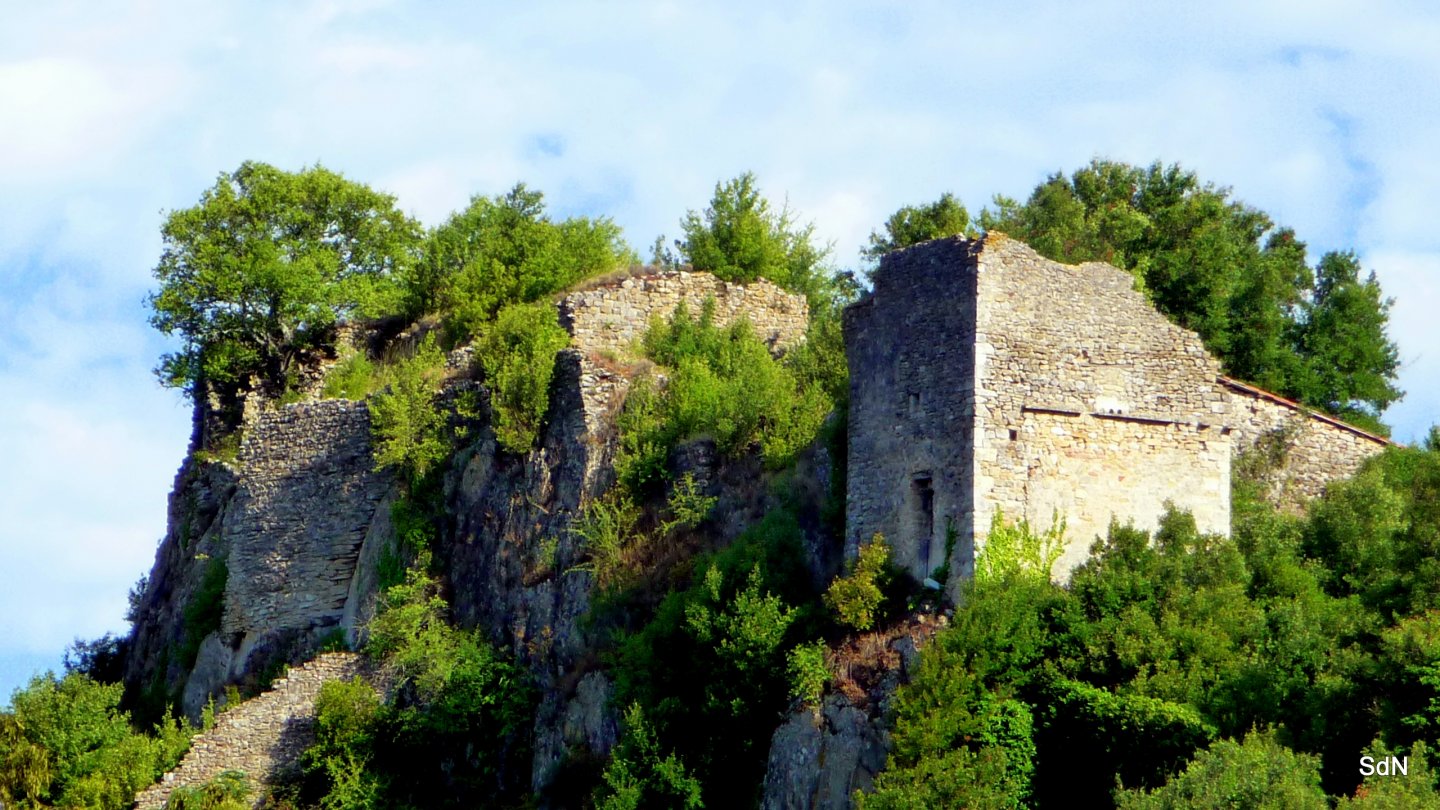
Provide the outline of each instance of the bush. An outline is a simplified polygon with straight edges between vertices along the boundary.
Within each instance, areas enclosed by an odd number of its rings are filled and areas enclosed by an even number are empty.
[[[373,393],[380,387],[379,371],[364,351],[355,351],[344,358],[327,372],[322,389],[322,397],[355,400],[361,400]]]
[[[421,342],[414,356],[395,364],[389,387],[369,400],[376,469],[396,466],[413,486],[448,456],[450,449],[445,413],[436,407],[435,396],[444,367],[444,356],[430,334]]]
[[[830,673],[825,660],[827,648],[823,641],[815,641],[801,644],[791,649],[787,656],[787,670],[791,684],[791,697],[806,705],[814,705],[818,704],[830,679]]]
[[[166,810],[248,810],[250,803],[246,801],[251,792],[249,784],[244,774],[237,771],[226,771],[198,788],[186,787],[178,787],[170,794],[165,806]]]
[[[985,545],[978,555],[975,564],[975,578],[980,581],[997,580],[1019,575],[1049,577],[1054,564],[1064,550],[1065,520],[1056,513],[1051,527],[1040,533],[1033,532],[1028,520],[1023,518],[1016,522],[1006,520],[1001,510],[996,508]]]
[[[624,732],[602,776],[605,785],[596,794],[594,803],[597,810],[638,810],[643,807],[685,808],[689,810],[703,807],[700,782],[689,774],[685,766],[673,752],[662,754],[652,727],[646,722],[643,711],[638,703],[631,703],[624,716]]]
[[[494,322],[485,326],[475,346],[475,357],[490,391],[497,443],[508,452],[523,453],[533,447],[548,406],[549,391],[557,353],[569,343],[569,335],[558,323],[555,307],[547,303],[509,305],[501,310]]]
[[[1320,786],[1317,757],[1292,752],[1279,743],[1272,731],[1255,731],[1246,736],[1242,744],[1222,739],[1200,753],[1181,773],[1154,791],[1122,790],[1116,794],[1117,806],[1123,810],[1165,810],[1169,808],[1206,808],[1243,807],[1258,810],[1324,810],[1330,806]]]
[[[668,453],[683,440],[703,436],[713,437],[720,452],[733,457],[757,449],[769,468],[780,468],[790,463],[796,454],[814,440],[833,404],[820,381],[805,383],[781,361],[775,359],[743,318],[724,329],[714,326],[714,301],[709,299],[697,320],[681,302],[669,324],[657,318],[643,339],[647,356],[669,369],[663,385],[654,380],[637,381],[629,393],[619,424],[622,448],[615,466],[622,481],[633,491],[643,491],[663,481]]]
[[[874,625],[876,614],[884,598],[882,579],[889,560],[890,551],[882,534],[876,533],[870,542],[861,548],[850,573],[833,581],[824,597],[826,605],[834,610],[840,623],[855,630],[868,630]]]
[[[589,557],[589,561],[575,568],[591,572],[597,584],[603,587],[614,583],[625,571],[627,550],[637,538],[635,529],[641,515],[640,509],[621,492],[614,491],[605,497],[591,501],[571,523],[570,532],[580,541],[580,550]]]

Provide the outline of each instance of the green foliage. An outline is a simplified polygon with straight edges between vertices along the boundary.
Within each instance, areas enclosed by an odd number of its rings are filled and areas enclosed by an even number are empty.
[[[667,533],[680,529],[695,529],[706,520],[718,501],[718,497],[706,496],[700,492],[693,474],[686,472],[675,484],[667,502],[667,509],[672,518],[662,523],[662,532]]]
[[[684,808],[688,810],[703,807],[700,782],[687,772],[686,767],[672,751],[661,755],[660,745],[639,704],[633,702],[626,711],[624,718],[624,732],[603,774],[604,784],[595,797],[595,806],[600,810],[636,810],[649,807]]]
[[[1393,755],[1404,758],[1408,765],[1408,775],[1399,777],[1374,774],[1367,776],[1353,797],[1342,797],[1337,805],[1340,810],[1440,810],[1440,794],[1437,790],[1431,750],[1424,742],[1417,742],[1411,749],[1392,750],[1377,740],[1364,750],[1364,754],[1378,761]]]
[[[379,389],[380,374],[378,369],[365,352],[355,351],[344,358],[328,371],[323,384],[322,397],[355,400],[362,400]]]
[[[617,696],[622,705],[639,702],[663,747],[673,750],[702,785],[704,800],[712,806],[740,806],[755,801],[775,720],[791,701],[790,649],[816,636],[815,599],[804,564],[799,525],[789,513],[773,512],[717,555],[696,561],[697,581],[666,596],[644,628],[624,638],[614,656]]]
[[[199,787],[178,787],[170,795],[165,804],[166,810],[247,810],[251,805],[247,800],[252,790],[244,773],[236,771],[226,771]]]
[[[978,752],[963,747],[946,751],[941,755],[923,760],[912,766],[889,768],[876,777],[873,793],[867,794],[857,791],[854,797],[856,810],[929,810],[933,808],[966,808],[970,810],[1014,810],[1025,806],[1004,751],[991,747],[982,748]]]
[[[681,222],[684,239],[676,242],[682,257],[697,270],[712,273],[723,280],[745,283],[764,278],[790,291],[804,294],[815,304],[833,295],[833,284],[823,263],[830,249],[814,246],[814,225],[799,225],[787,206],[776,212],[761,195],[754,174],[748,172],[731,180],[717,184],[710,205],[702,214],[690,210]]]
[[[1170,808],[1222,808],[1241,807],[1259,810],[1324,810],[1330,806],[1320,785],[1317,758],[1295,753],[1284,747],[1271,731],[1256,731],[1246,735],[1242,744],[1229,740],[1219,740],[1202,752],[1179,774],[1162,787],[1152,791],[1124,790],[1117,793],[1117,805],[1124,810],[1162,810]]]
[[[451,444],[447,430],[446,414],[436,404],[436,394],[444,368],[444,355],[435,343],[433,336],[428,334],[411,357],[394,364],[389,387],[368,400],[374,444],[375,469],[396,466],[413,486],[449,456]]]
[[[173,718],[159,725],[150,735],[133,731],[128,715],[119,708],[122,690],[120,684],[101,684],[80,673],[72,673],[59,680],[52,674],[38,676],[11,696],[12,710],[0,714],[0,803],[19,810],[55,806],[119,810],[130,807],[135,794],[174,766],[189,746],[189,732]]]
[[[424,553],[403,584],[388,588],[370,625],[368,652],[382,659],[397,679],[394,701],[381,706],[370,687],[361,684],[329,685],[318,705],[317,739],[304,756],[311,797],[327,808],[411,807],[470,807],[502,797],[515,798],[522,789],[520,768],[504,766],[508,762],[528,762],[535,694],[523,669],[499,656],[477,632],[458,630],[446,622],[448,607],[439,594],[438,583],[423,573],[429,559]]]
[[[826,661],[827,646],[819,640],[800,644],[791,649],[787,655],[787,670],[791,684],[790,694],[792,698],[808,705],[817,706],[831,677]]]
[[[840,623],[855,630],[863,631],[872,628],[884,596],[881,586],[890,557],[890,549],[882,535],[877,532],[869,543],[861,547],[849,574],[834,580],[824,595],[825,605],[835,612]]]
[[[187,668],[193,664],[204,638],[220,628],[223,615],[225,590],[228,582],[228,566],[224,557],[211,557],[206,566],[199,584],[194,593],[184,606],[183,615],[183,641],[180,651],[181,661]]]
[[[697,320],[681,303],[669,324],[656,319],[643,341],[648,356],[670,370],[663,388],[652,380],[640,380],[632,387],[619,421],[622,440],[616,468],[622,482],[633,492],[644,492],[662,482],[669,453],[681,440],[710,435],[722,453],[734,456],[756,448],[771,468],[783,467],[816,436],[833,404],[820,384],[803,384],[784,362],[775,359],[743,319],[724,329],[714,326],[713,302],[708,302]]]
[[[873,230],[869,238],[869,244],[861,254],[872,261],[878,261],[885,253],[930,240],[953,236],[973,236],[976,232],[966,208],[953,194],[946,192],[935,202],[917,206],[903,206],[886,220],[884,236]]]
[[[991,581],[1023,576],[1048,578],[1054,564],[1064,549],[1065,520],[1057,513],[1053,516],[1050,528],[1038,533],[1032,530],[1027,519],[1012,522],[1005,519],[1002,510],[996,508],[985,545],[978,555],[975,564],[975,579],[982,581]],[[950,542],[947,534],[947,555]]]
[[[511,304],[500,310],[494,322],[485,325],[475,345],[475,357],[491,393],[496,439],[501,448],[514,453],[526,453],[534,444],[548,405],[549,390],[557,353],[569,343],[568,333],[559,325],[555,308],[546,303],[531,304]]]
[[[156,372],[165,384],[185,387],[198,398],[197,384],[203,380],[223,386],[245,385],[250,374],[271,385],[283,384],[303,352],[322,343],[336,320],[354,314],[381,314],[399,305],[396,281],[411,266],[419,240],[419,226],[395,208],[394,199],[318,166],[292,174],[258,162],[245,162],[234,173],[222,174],[195,207],[171,212],[162,228],[164,250],[153,274],[161,286],[149,298],[152,324],[167,336],[179,336],[183,348],[165,356]]]
[[[546,217],[542,194],[518,183],[509,193],[491,198],[475,196],[465,210],[455,214],[427,237],[422,258],[407,279],[407,307],[412,317],[428,311],[446,313],[452,337],[461,340],[478,335],[507,305],[539,301],[586,278],[628,264],[635,258],[621,237],[620,228],[608,219],[575,218],[556,223]]]
[[[1327,253],[1313,271],[1307,264],[1306,247],[1289,229],[1276,228],[1267,215],[1230,198],[1229,190],[1201,183],[1193,173],[1157,163],[1144,168],[1098,159],[1067,177],[1056,174],[1037,187],[1024,204],[1000,196],[981,216],[982,227],[1019,238],[1050,258],[1068,262],[1099,260],[1130,270],[1161,312],[1198,333],[1232,375],[1374,429],[1383,429],[1376,416],[1401,395],[1394,385],[1398,365],[1395,347],[1386,334],[1389,306],[1373,276],[1360,282],[1358,261],[1352,253]]]
[[[636,526],[641,515],[640,508],[622,492],[614,491],[607,496],[590,502],[571,523],[570,531],[580,542],[581,551],[590,558],[576,569],[590,572],[602,588],[613,583],[626,571],[626,552],[637,539]]]

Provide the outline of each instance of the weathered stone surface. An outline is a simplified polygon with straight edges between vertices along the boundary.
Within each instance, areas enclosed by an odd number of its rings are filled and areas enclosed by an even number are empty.
[[[707,273],[676,271],[651,271],[569,294],[560,303],[560,321],[572,335],[575,344],[593,352],[627,353],[644,334],[653,316],[668,318],[682,301],[692,315],[698,316],[706,299],[714,300],[716,324],[726,325],[742,317],[748,320],[762,339],[781,351],[803,340],[808,323],[808,306],[803,296],[791,294],[764,279],[744,285],[725,282]]]
[[[302,750],[313,740],[316,699],[324,682],[360,678],[373,685],[379,695],[387,688],[385,678],[373,670],[366,660],[353,653],[325,653],[273,683],[272,690],[222,713],[212,729],[196,736],[179,766],[136,796],[136,810],[157,810],[164,807],[169,796],[176,788],[200,786],[229,769],[243,772],[256,792],[253,803],[258,807],[263,796],[260,788],[281,770],[293,766]]]
[[[823,712],[804,708],[794,713],[773,735],[764,784],[761,807],[765,810],[844,810],[852,806],[851,797],[856,790],[868,790],[885,763],[888,736],[879,723],[839,694],[825,698]]]
[[[1310,498],[1384,446],[1384,441],[1329,419],[1302,414],[1290,403],[1224,379],[1196,334],[1167,322],[1134,288],[1130,274],[1104,264],[1064,265],[1045,259],[1019,242],[995,234],[983,241],[937,240],[887,255],[875,276],[873,292],[846,311],[845,332],[851,384],[846,554],[878,531],[890,540],[896,562],[919,579],[944,563],[947,527],[956,537],[950,587],[969,575],[996,511],[1043,531],[1058,517],[1066,522],[1066,546],[1052,573],[1062,579],[1085,558],[1095,537],[1104,535],[1112,518],[1153,530],[1167,503],[1191,511],[1202,531],[1228,533],[1231,458],[1282,424],[1295,422],[1294,447],[1277,479],[1277,494]]]

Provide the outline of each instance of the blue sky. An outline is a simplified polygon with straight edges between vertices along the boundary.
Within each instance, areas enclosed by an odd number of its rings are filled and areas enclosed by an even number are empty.
[[[143,300],[159,250],[163,212],[192,205],[217,175],[253,158],[293,170],[316,161],[398,196],[400,206],[433,225],[476,193],[495,194],[521,179],[544,191],[555,213],[612,215],[642,252],[691,208],[703,208],[716,180],[754,169],[767,193],[814,222],[841,266],[855,266],[864,237],[895,208],[954,191],[975,211],[995,193],[1023,196],[1046,175],[1101,156],[1134,162],[1177,161],[1297,230],[1313,251],[1353,247],[1395,298],[1391,331],[1401,348],[1406,399],[1387,414],[1401,440],[1413,440],[1440,418],[1440,230],[1434,223],[1440,173],[1440,13],[1416,2],[1055,3],[714,3],[637,2],[500,4],[315,0],[281,3],[28,3],[0,0],[0,349],[0,702],[37,667],[56,665],[69,640],[122,630],[126,590],[150,565],[164,527],[166,496],[188,439],[188,413],[178,394],[158,388],[148,370],[165,346],[146,324]]]

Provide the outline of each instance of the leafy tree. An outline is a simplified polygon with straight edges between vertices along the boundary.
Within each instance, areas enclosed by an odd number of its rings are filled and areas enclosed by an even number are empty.
[[[1317,267],[1313,299],[1299,328],[1299,345],[1308,360],[1309,375],[1301,391],[1302,399],[1346,418],[1377,427],[1379,413],[1402,396],[1394,381],[1398,366],[1398,350],[1386,334],[1391,299],[1385,299],[1373,272],[1362,282],[1358,258],[1352,253],[1327,253]]]
[[[427,335],[412,357],[400,361],[392,367],[390,385],[368,401],[374,440],[374,454],[377,469],[393,466],[399,468],[413,487],[448,456],[450,448],[445,412],[436,406],[435,399],[444,370],[444,355],[436,345],[433,335]]]
[[[408,308],[412,316],[431,311],[449,314],[452,336],[462,339],[474,336],[508,304],[535,302],[588,277],[633,261],[633,254],[624,242],[619,228],[609,219],[574,218],[555,223],[546,215],[542,193],[518,184],[507,193],[492,198],[475,196],[466,209],[453,215],[427,237],[422,258],[408,279]]]
[[[131,729],[129,716],[119,708],[122,689],[120,684],[101,684],[78,672],[59,679],[49,673],[32,679],[28,686],[13,693],[11,712],[0,714],[0,803],[23,810],[54,806],[119,810],[130,807],[136,792],[153,782],[177,763],[189,745],[189,733],[173,718],[157,727],[154,734],[140,734]]]
[[[604,786],[597,793],[595,805],[600,810],[639,810],[643,808],[683,808],[690,810],[703,807],[700,782],[688,773],[684,764],[672,751],[662,755],[659,743],[639,704],[633,702],[624,714],[624,732],[603,774]]]
[[[830,250],[814,246],[814,225],[798,225],[792,212],[786,206],[776,213],[760,193],[755,175],[749,172],[717,185],[710,205],[702,214],[691,210],[681,221],[684,239],[677,242],[681,257],[697,270],[709,272],[727,281],[747,283],[763,278],[791,291],[805,294],[814,304],[833,294],[824,261]]]
[[[292,174],[263,163],[245,162],[234,173],[222,174],[195,207],[171,212],[162,228],[164,250],[153,274],[161,286],[147,299],[152,311],[151,323],[164,334],[181,338],[181,350],[165,355],[156,371],[164,384],[185,388],[198,400],[202,381],[224,387],[246,386],[252,374],[263,385],[283,386],[301,354],[324,343],[335,321],[353,314],[374,315],[393,310],[398,303],[397,279],[409,270],[419,242],[420,226],[395,208],[394,199],[317,165]]]
[[[832,582],[824,597],[826,605],[834,610],[840,623],[856,630],[869,630],[873,625],[884,597],[882,582],[889,560],[890,550],[882,535],[876,533],[870,542],[861,548],[850,572]]]
[[[1218,741],[1197,756],[1184,771],[1158,789],[1147,792],[1136,790],[1121,791],[1117,795],[1117,805],[1124,810],[1162,810],[1168,808],[1221,808],[1242,807],[1260,810],[1324,809],[1330,806],[1320,785],[1317,759],[1309,755],[1294,753],[1279,743],[1271,731],[1256,731],[1247,735],[1241,744],[1228,739]]]
[[[936,202],[917,206],[904,206],[891,215],[886,222],[884,235],[873,230],[869,238],[869,244],[861,253],[867,258],[876,262],[885,253],[922,242],[945,237],[976,234],[966,207],[952,194],[946,191]]]

